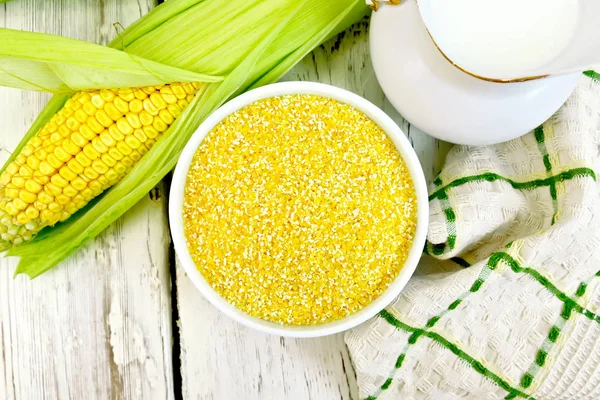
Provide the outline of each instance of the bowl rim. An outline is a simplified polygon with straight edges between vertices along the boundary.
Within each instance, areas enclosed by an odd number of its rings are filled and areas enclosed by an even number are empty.
[[[173,174],[169,198],[169,224],[176,254],[184,270],[194,285],[206,299],[227,316],[246,326],[266,333],[284,336],[302,338],[326,336],[344,331],[354,327],[374,316],[392,302],[399,294],[413,274],[422,254],[426,238],[429,214],[428,194],[424,173],[414,149],[402,130],[390,117],[374,104],[358,95],[340,88],[316,82],[291,81],[272,84],[251,90],[227,102],[214,112],[201,124],[185,146]],[[293,326],[283,325],[253,317],[236,308],[219,295],[205,280],[197,268],[189,253],[183,227],[183,211],[184,190],[190,164],[197,149],[204,138],[215,126],[232,113],[258,100],[292,94],[311,94],[330,98],[350,105],[361,111],[379,125],[393,142],[408,168],[413,181],[417,199],[417,226],[409,254],[399,274],[382,294],[362,309],[342,319],[322,324],[306,326]]]

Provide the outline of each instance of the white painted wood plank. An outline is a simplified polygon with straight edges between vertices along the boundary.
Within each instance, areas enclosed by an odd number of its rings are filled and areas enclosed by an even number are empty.
[[[197,291],[182,269],[177,267],[177,297],[180,322],[182,387],[183,399],[358,399],[355,375],[342,334],[316,339],[287,339],[263,334],[244,327],[226,317],[209,304]],[[307,57],[286,76],[285,80],[307,80],[327,83],[348,89],[365,97],[382,108],[398,123],[409,136],[419,156],[429,181],[440,167],[440,161],[449,147],[411,127],[389,104],[377,82],[368,53],[367,25],[365,21],[317,49]]]
[[[162,187],[142,201],[98,238],[60,266],[32,281],[23,276],[12,279],[16,261],[1,259],[0,264],[0,399],[173,399],[170,281],[168,259],[169,239],[165,216],[165,196]],[[118,22],[126,26],[154,7],[154,0],[43,1],[20,0],[0,6],[0,26],[58,34],[105,44],[116,35],[113,23]],[[0,93],[0,148],[13,149],[48,99],[48,95],[1,88]],[[1,153],[2,162],[8,157],[5,151]]]

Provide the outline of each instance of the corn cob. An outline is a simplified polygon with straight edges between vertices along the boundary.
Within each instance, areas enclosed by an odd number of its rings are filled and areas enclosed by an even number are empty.
[[[31,239],[42,229],[67,219],[94,198],[123,178],[183,111],[198,91],[199,85],[195,83],[175,83],[159,86],[78,92],[66,102],[62,109],[35,135],[27,143],[0,176],[0,249],[5,249]]]

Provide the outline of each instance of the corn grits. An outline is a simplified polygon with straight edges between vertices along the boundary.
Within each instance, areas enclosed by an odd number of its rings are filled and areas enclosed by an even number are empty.
[[[199,271],[210,285],[226,300],[249,315],[285,325],[313,325],[341,319],[363,308],[380,295],[398,275],[410,250],[416,227],[416,197],[409,171],[393,143],[379,126],[355,108],[331,99],[312,95],[289,95],[257,101],[225,118],[204,139],[195,154],[188,173],[184,196],[184,229],[190,253]]]

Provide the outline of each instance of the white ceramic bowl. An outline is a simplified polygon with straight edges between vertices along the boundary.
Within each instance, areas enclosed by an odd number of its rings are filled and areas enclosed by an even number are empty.
[[[398,295],[414,272],[421,255],[424,246],[428,222],[428,204],[426,182],[418,158],[401,129],[382,110],[363,98],[348,91],[324,84],[305,82],[283,82],[259,88],[248,92],[223,105],[201,124],[184,149],[175,170],[171,186],[169,209],[170,226],[176,252],[188,276],[201,293],[216,307],[231,318],[245,325],[267,333],[295,337],[314,337],[332,334],[349,329],[367,320],[385,307]],[[353,106],[363,112],[381,127],[393,141],[408,167],[414,183],[418,205],[416,234],[406,262],[400,273],[384,293],[363,309],[343,319],[324,324],[308,326],[285,326],[253,317],[239,310],[225,300],[206,282],[189,254],[184,233],[182,210],[187,173],[194,154],[204,138],[219,122],[232,113],[258,100],[288,94],[312,94],[334,99]]]

